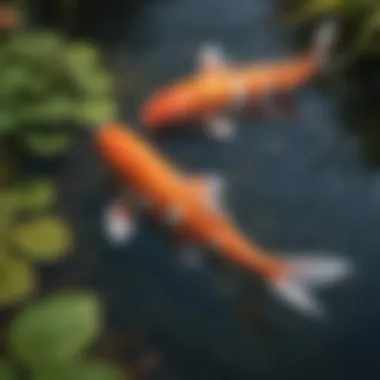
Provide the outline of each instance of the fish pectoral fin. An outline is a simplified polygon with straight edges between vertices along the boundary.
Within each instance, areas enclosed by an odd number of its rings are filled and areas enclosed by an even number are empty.
[[[108,242],[114,245],[120,245],[128,242],[133,238],[136,233],[138,229],[136,220],[131,212],[122,200],[119,198],[112,201],[105,209],[103,217],[103,231]]]
[[[223,194],[225,190],[226,186],[226,182],[222,176],[215,173],[208,173],[206,174],[200,174],[191,176],[189,180],[189,186],[191,190],[198,196],[202,199],[206,199],[207,203],[219,209],[222,209],[222,202]]]
[[[236,136],[236,129],[237,127],[235,122],[230,117],[226,116],[214,116],[205,120],[206,125],[205,128],[207,133],[213,138],[218,140],[227,141],[232,141]]]
[[[224,53],[222,48],[218,45],[213,43],[207,43],[202,46],[199,50],[197,59],[198,65],[198,70],[202,72],[210,72],[222,70],[228,67],[228,60]]]

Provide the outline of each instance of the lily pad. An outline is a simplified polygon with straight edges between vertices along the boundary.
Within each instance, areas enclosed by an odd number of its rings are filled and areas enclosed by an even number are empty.
[[[6,254],[3,252],[0,257],[0,307],[8,307],[23,301],[30,297],[34,292],[37,281],[33,266],[26,262]]]
[[[36,218],[29,221],[21,222],[16,224],[11,228],[10,235],[11,240],[15,247],[26,257],[31,260],[41,262],[50,262],[58,260],[66,256],[72,247],[72,235],[70,230],[66,223],[61,219],[57,217],[48,215]]]
[[[54,370],[53,374],[49,373],[41,373],[36,375],[33,380],[102,380],[128,380],[121,370],[115,366],[111,364],[99,361],[87,361],[85,362],[79,362],[67,367],[63,368],[59,370]]]
[[[72,140],[70,134],[66,133],[60,133],[56,132],[52,133],[38,133],[36,132],[31,134],[26,134],[23,136],[25,144],[32,153],[37,155],[46,157],[60,155],[66,153],[70,146]]]
[[[52,181],[46,180],[41,179],[27,182],[18,186],[18,201],[21,208],[26,209],[40,209],[47,208],[53,205],[55,201],[56,191],[54,185]]]
[[[100,332],[101,322],[100,304],[95,294],[84,292],[63,292],[45,298],[23,311],[11,322],[9,330],[9,348],[11,353],[35,373],[49,371],[49,368],[62,368],[81,356],[84,352],[97,338]],[[57,379],[55,373],[53,378]]]
[[[3,380],[15,380],[17,379],[17,375],[13,367],[6,359],[2,358],[0,358],[0,379]]]

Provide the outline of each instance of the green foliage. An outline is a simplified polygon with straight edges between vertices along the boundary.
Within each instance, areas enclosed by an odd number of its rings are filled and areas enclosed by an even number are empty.
[[[51,373],[43,372],[36,374],[33,378],[33,380],[52,380],[50,379],[59,380],[127,380],[121,371],[117,368],[110,364],[104,362],[98,361],[81,361],[83,362],[78,362],[63,368],[54,370],[55,371]]]
[[[66,256],[72,247],[72,237],[71,232],[63,220],[54,216],[48,215],[35,218],[29,221],[20,222],[13,225],[10,231],[10,239],[15,248],[22,253],[24,257],[34,261],[45,262],[55,261]]]
[[[61,132],[46,132],[38,132],[34,133],[28,133],[24,134],[24,143],[28,151],[32,152],[36,155],[41,157],[45,157],[54,156],[58,154],[61,154],[67,151],[71,143],[71,137],[69,133]]]
[[[0,255],[0,307],[7,307],[23,301],[32,295],[36,286],[36,278],[34,269],[31,265],[24,261],[13,257],[7,254],[6,254],[4,247]]]
[[[21,208],[28,210],[37,210],[49,208],[54,204],[56,196],[55,186],[52,181],[44,179],[34,179],[28,181],[22,182],[15,188],[17,200],[17,202]]]
[[[291,22],[295,22],[297,23],[310,21],[310,20],[331,14],[339,14],[350,17],[356,17],[368,8],[368,4],[362,0],[305,0],[289,19]]]
[[[74,293],[66,292],[43,299],[21,312],[11,323],[9,331],[9,344],[10,352],[31,370],[36,373],[69,366],[76,359],[97,339],[101,329],[100,306],[98,299],[91,293]]]
[[[69,145],[71,132],[63,127],[75,125],[97,126],[105,121],[113,120],[117,112],[113,81],[103,65],[100,53],[93,45],[84,43],[70,43],[61,35],[47,31],[29,31],[18,33],[10,36],[0,44],[0,79],[1,83],[0,92],[0,134],[9,133],[14,133],[22,140],[29,150],[39,155],[47,156],[64,153]]]
[[[363,51],[378,52],[377,46],[380,35],[380,3],[375,1],[367,0],[304,0],[288,19],[289,22],[297,24],[309,22],[330,15],[338,15],[343,20],[351,25],[354,29],[354,38],[350,45],[349,49],[352,54],[356,54]]]
[[[17,375],[14,369],[10,363],[5,359],[4,358],[0,358],[0,379],[3,380],[15,380],[17,379]]]

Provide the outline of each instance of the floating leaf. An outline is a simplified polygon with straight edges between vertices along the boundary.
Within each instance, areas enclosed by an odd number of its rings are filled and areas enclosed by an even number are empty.
[[[39,209],[51,207],[55,200],[56,190],[54,184],[52,181],[40,179],[41,180],[37,180],[29,181],[18,186],[18,201],[21,208],[25,209]]]
[[[54,132],[49,133],[37,132],[25,134],[23,136],[24,142],[28,149],[34,154],[45,157],[62,155],[69,149],[72,139],[69,133],[61,132]]]
[[[69,119],[71,112],[75,103],[68,96],[60,95],[56,95],[47,100],[42,101],[36,104],[24,107],[22,111],[23,112],[22,119],[21,119],[26,126],[33,125],[38,125],[42,127],[48,124],[50,128],[61,121],[64,121]]]
[[[0,379],[3,380],[15,380],[17,379],[17,375],[13,367],[6,359],[2,358],[0,358]]]
[[[0,307],[7,307],[25,300],[33,294],[36,286],[36,278],[34,268],[26,262],[13,257],[4,253],[4,250],[0,256]]]
[[[65,54],[65,64],[73,71],[79,72],[84,71],[90,71],[99,68],[101,60],[99,51],[92,45],[87,43],[73,43],[67,47]]]
[[[54,58],[61,52],[64,45],[64,41],[61,36],[55,33],[47,31],[36,31],[32,33],[19,33],[12,36],[8,41],[6,48],[7,57],[10,59],[31,64],[37,64],[45,66],[49,66]]]
[[[86,362],[79,362],[58,370],[56,370],[52,373],[41,373],[36,375],[32,380],[52,380],[50,379],[59,380],[128,380],[121,370],[111,364],[99,361],[88,361]]]
[[[41,300],[16,316],[9,326],[9,347],[12,354],[36,373],[53,368],[63,367],[82,354],[85,349],[94,342],[100,332],[101,323],[100,312],[100,305],[96,296],[90,293],[82,292],[75,293],[69,292],[63,292]]]
[[[58,260],[66,256],[72,247],[72,234],[66,223],[58,217],[50,216],[43,216],[32,220],[15,224],[11,229],[10,234],[11,241],[20,252],[30,260],[42,262],[49,262]]]
[[[117,106],[115,102],[105,100],[103,101],[98,101],[89,101],[78,104],[76,115],[78,122],[82,123],[85,125],[97,125],[102,123],[112,121],[116,119],[117,113]]]

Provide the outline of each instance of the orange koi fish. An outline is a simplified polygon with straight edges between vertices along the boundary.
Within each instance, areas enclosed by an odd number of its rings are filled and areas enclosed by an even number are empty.
[[[136,196],[132,207],[148,211],[185,242],[189,242],[208,248],[216,253],[222,258],[264,278],[273,292],[298,309],[312,315],[321,315],[322,308],[309,292],[311,286],[330,284],[347,276],[351,271],[351,266],[348,260],[337,256],[321,255],[301,257],[280,257],[255,244],[241,232],[228,215],[222,204],[223,179],[216,175],[185,175],[166,160],[145,141],[134,132],[121,126],[107,125],[96,133],[96,144],[103,157],[124,184],[128,184]],[[126,204],[116,202],[106,209],[104,228],[105,233],[111,243],[124,243],[131,239],[137,231],[138,223]]]
[[[290,102],[284,103],[286,99],[283,95],[289,94],[295,89],[305,84],[319,72],[325,64],[336,34],[336,23],[330,21],[323,24],[316,33],[314,47],[310,53],[305,54],[298,58],[288,59],[281,62],[263,62],[252,65],[244,64],[237,66],[229,64],[221,49],[215,45],[206,45],[200,51],[198,59],[199,63],[199,73],[184,79],[159,91],[149,98],[142,110],[141,116],[142,122],[149,129],[159,129],[169,125],[190,121],[203,121],[207,131],[212,137],[220,139],[230,139],[235,136],[236,128],[232,114],[240,110],[245,110],[260,103],[272,114],[288,112],[292,111]]]

